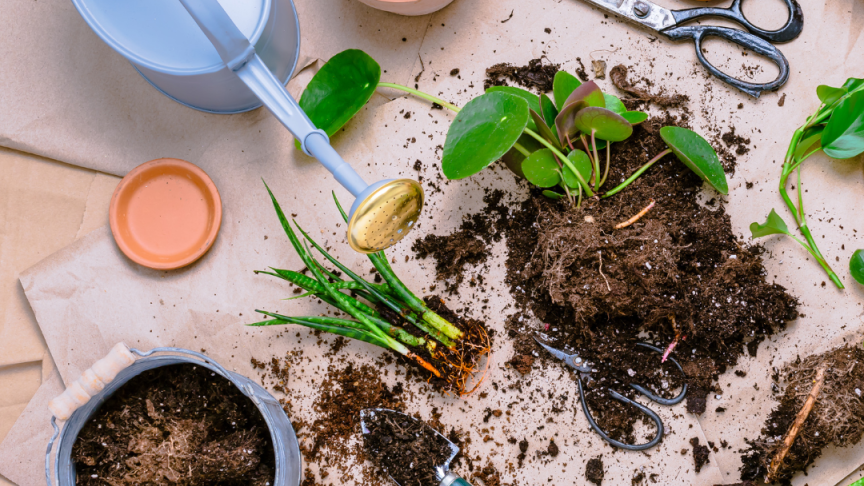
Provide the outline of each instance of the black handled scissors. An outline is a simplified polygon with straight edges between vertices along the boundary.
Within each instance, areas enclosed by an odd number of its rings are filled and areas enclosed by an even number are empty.
[[[645,0],[583,0],[590,4],[643,25],[673,40],[694,39],[697,57],[710,73],[730,85],[750,95],[758,98],[763,91],[777,90],[787,82],[789,74],[789,64],[786,58],[773,44],[788,42],[799,36],[803,28],[803,12],[796,0],[784,0],[789,11],[789,16],[785,25],[776,31],[768,31],[755,26],[746,19],[741,10],[742,0],[734,0],[731,6],[727,8],[706,7],[678,10],[670,10]],[[702,51],[702,41],[709,36],[720,37],[770,59],[779,69],[778,77],[773,81],[766,83],[749,83],[733,77],[719,70],[706,59]],[[715,17],[728,19],[744,27],[746,31],[725,27],[706,25],[685,26],[681,24],[706,17]]]
[[[633,406],[649,417],[656,425],[657,431],[655,437],[647,443],[638,445],[628,444],[613,439],[601,429],[594,419],[587,404],[583,387],[583,380],[591,380],[591,373],[597,372],[577,355],[579,354],[568,354],[545,344],[535,336],[535,341],[554,356],[578,372],[578,387],[582,408],[591,428],[612,446],[633,451],[645,450],[655,446],[661,441],[664,434],[664,427],[660,418],[653,410],[622,395],[614,390],[607,390],[612,398],[626,404]],[[678,396],[668,399],[655,395],[641,385],[635,384],[629,386],[652,401],[662,405],[671,406],[679,403],[685,398],[688,384],[684,384],[682,390]],[[662,356],[663,350],[646,343],[637,343],[636,346],[646,348]],[[668,358],[678,369],[683,374],[682,366],[672,357]]]

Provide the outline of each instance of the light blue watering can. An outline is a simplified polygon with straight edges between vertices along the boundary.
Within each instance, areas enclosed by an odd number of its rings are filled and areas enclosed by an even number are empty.
[[[357,251],[371,253],[387,248],[402,239],[415,224],[423,207],[424,195],[422,187],[411,179],[385,180],[369,185],[341,157],[331,146],[327,134],[314,125],[283,86],[295,69],[299,51],[299,26],[292,0],[190,0],[72,0],[76,7],[94,31],[113,48],[126,57],[152,85],[173,99],[190,107],[214,113],[235,113],[257,108],[262,102],[301,144],[303,151],[319,160],[356,199],[349,212],[348,243]]]

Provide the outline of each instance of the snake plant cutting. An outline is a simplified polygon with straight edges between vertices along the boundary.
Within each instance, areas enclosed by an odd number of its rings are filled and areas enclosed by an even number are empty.
[[[715,189],[725,195],[728,191],[725,174],[715,151],[705,139],[691,130],[672,126],[661,128],[661,136],[668,146],[617,186],[607,191],[603,191],[612,161],[611,144],[626,140],[632,135],[634,126],[647,120],[648,114],[637,111],[628,111],[622,101],[613,95],[602,92],[594,82],[583,83],[568,73],[559,70],[554,79],[552,96],[545,94],[537,95],[515,87],[492,87],[460,108],[439,98],[405,86],[380,81],[381,67],[367,54],[358,50],[348,50],[336,55],[315,75],[298,102],[316,125],[332,136],[365,105],[377,88],[398,89],[445,107],[458,114],[449,127],[442,157],[442,170],[447,179],[462,179],[476,174],[497,160],[502,159],[512,171],[538,187],[546,189],[543,193],[552,198],[567,198],[578,207],[583,197],[609,197],[624,189],[664,156],[672,154]]]
[[[850,78],[839,88],[822,85],[817,88],[817,95],[821,103],[817,110],[806,119],[805,123],[794,132],[781,169],[779,191],[805,241],[795,236],[780,216],[772,209],[765,223],[752,223],[750,227],[753,238],[776,234],[785,234],[801,244],[822,267],[837,288],[844,289],[843,284],[819,249],[807,223],[803,200],[803,191],[801,181],[801,165],[815,154],[822,152],[835,159],[849,159],[864,153],[864,79]],[[856,262],[857,251],[850,262],[850,272],[860,283],[864,284],[864,276],[855,270],[864,268],[861,263]],[[797,205],[789,195],[787,189],[789,177],[795,174],[797,178],[796,191]]]

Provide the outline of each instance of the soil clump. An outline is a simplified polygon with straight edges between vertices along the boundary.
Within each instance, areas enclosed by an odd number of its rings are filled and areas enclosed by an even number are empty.
[[[758,439],[748,442],[750,447],[742,457],[742,480],[753,481],[764,478],[770,466],[813,387],[819,369],[824,369],[824,384],[810,413],[801,427],[773,480],[782,484],[791,484],[790,479],[799,471],[803,471],[819,457],[826,446],[847,447],[858,443],[864,435],[864,399],[861,394],[864,389],[864,349],[859,345],[850,344],[824,353],[797,360],[787,365],[775,379],[781,382],[785,388],[777,406],[772,410]]]
[[[492,86],[507,86],[507,80],[518,83],[522,86],[529,88],[533,88],[541,92],[549,92],[553,90],[553,80],[560,67],[558,64],[543,64],[542,58],[530,60],[528,65],[518,67],[508,63],[502,63],[496,64],[486,69],[486,79],[484,82],[484,90]]]
[[[364,422],[369,433],[364,435],[365,449],[372,460],[380,466],[383,471],[403,486],[437,486],[435,467],[443,465],[453,452],[449,443],[423,422],[401,414],[383,411],[379,411],[368,415]]]
[[[270,485],[274,480],[275,454],[266,423],[254,403],[230,382],[206,368],[189,364],[178,364],[147,371],[129,381],[110,398],[82,429],[73,447],[72,457],[76,464],[77,485],[124,485],[147,484],[195,485]]]
[[[632,96],[631,100],[636,100],[645,103],[652,103],[663,108],[676,107],[689,102],[689,96],[680,94],[666,94],[662,92],[658,94],[652,94],[648,90],[638,87],[633,83],[628,80],[628,68],[620,64],[611,69],[609,76],[615,86],[620,90]],[[650,81],[644,79],[641,81],[650,83]]]
[[[694,465],[696,473],[700,472],[702,467],[709,462],[710,448],[705,445],[700,445],[700,441],[698,437],[690,438],[690,443],[693,448],[692,453],[694,461]]]
[[[604,470],[604,465],[602,461],[602,455],[591,459],[587,462],[585,475],[587,480],[596,485],[600,486],[605,475]]]

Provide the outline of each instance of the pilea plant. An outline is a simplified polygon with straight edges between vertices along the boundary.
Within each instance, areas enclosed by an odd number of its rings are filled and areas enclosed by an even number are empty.
[[[481,358],[490,352],[490,341],[484,326],[478,321],[460,320],[460,327],[450,322],[431,309],[425,301],[417,297],[396,275],[383,252],[368,254],[369,259],[385,282],[378,284],[368,282],[341,263],[310,237],[295,221],[294,224],[305,240],[298,237],[273,194],[267,187],[278,218],[293,247],[312,276],[296,271],[272,268],[268,271],[254,272],[273,276],[289,282],[307,292],[294,298],[312,296],[342,311],[347,317],[327,316],[294,317],[261,310],[255,310],[271,319],[250,324],[250,326],[267,326],[293,324],[369,343],[394,352],[417,364],[432,374],[431,381],[443,391],[460,395],[468,394],[482,382],[482,377],[470,391],[466,389],[474,374],[478,371]],[[316,259],[309,244],[339,270],[331,271]],[[336,205],[347,223],[347,216],[333,194]]]
[[[820,151],[835,159],[848,159],[860,155],[864,150],[864,79],[850,78],[839,89],[821,84],[817,89],[817,95],[821,102],[820,106],[794,133],[783,162],[779,184],[779,191],[805,241],[795,236],[780,216],[772,209],[765,223],[752,223],[750,227],[754,239],[775,234],[786,234],[801,244],[822,267],[837,288],[844,289],[843,284],[821,253],[807,224],[803,200],[803,191],[801,181],[801,165],[809,158]],[[787,192],[788,178],[797,173],[797,206]],[[850,264],[850,271],[857,281],[864,284],[864,279],[856,276],[856,268],[864,272],[864,263],[856,263],[854,255]]]
[[[725,174],[715,151],[705,139],[689,129],[671,126],[662,128],[660,133],[669,148],[658,154],[614,188],[601,193],[609,173],[612,144],[626,140],[633,132],[633,126],[647,120],[648,114],[637,111],[628,111],[621,100],[611,94],[604,94],[594,82],[584,83],[562,70],[554,77],[552,99],[546,94],[537,95],[515,87],[493,87],[460,108],[439,98],[405,86],[380,81],[381,70],[376,61],[361,50],[348,50],[333,56],[313,78],[302,95],[299,103],[316,125],[332,136],[365,105],[377,88],[399,89],[458,113],[448,130],[442,157],[442,171],[448,179],[461,179],[473,175],[501,158],[513,172],[545,190],[544,195],[554,198],[567,198],[578,207],[583,197],[609,197],[624,189],[664,156],[671,153],[719,192],[729,193]],[[560,192],[548,189],[558,187]]]

